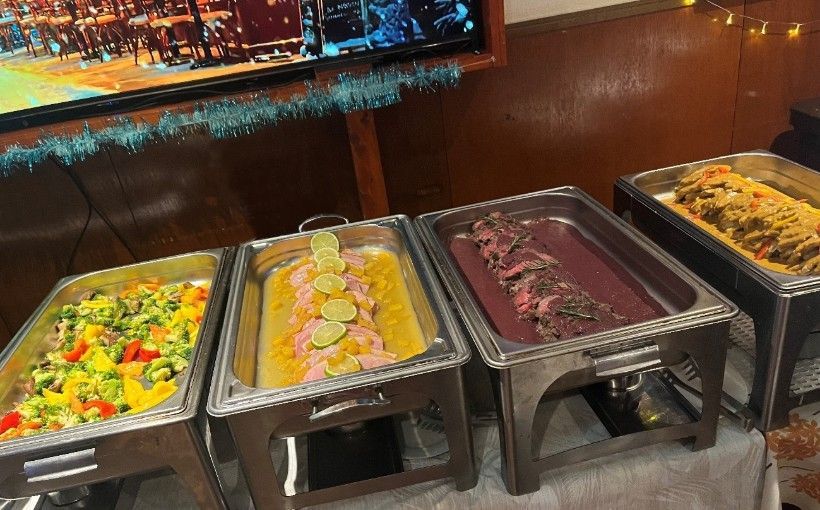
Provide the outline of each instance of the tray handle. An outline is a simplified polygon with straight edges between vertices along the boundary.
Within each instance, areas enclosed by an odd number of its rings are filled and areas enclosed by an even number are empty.
[[[349,220],[345,217],[338,214],[334,214],[322,213],[310,217],[301,222],[298,227],[298,232],[304,232],[309,224],[323,219],[333,219],[340,220],[341,224],[348,224]]]
[[[661,365],[659,348],[656,344],[652,344],[629,350],[623,351],[597,356],[592,356],[596,375],[606,377],[615,376],[647,368]]]
[[[352,399],[335,404],[320,411],[314,403],[313,412],[309,417],[309,421],[313,422],[339,413],[349,409],[374,406],[382,406],[391,404],[390,400],[385,398],[381,389],[377,389],[377,398],[364,398]]]
[[[49,481],[80,474],[85,472],[94,470],[98,467],[95,456],[95,448],[87,449],[46,458],[27,461],[24,464],[24,471],[29,483]]]

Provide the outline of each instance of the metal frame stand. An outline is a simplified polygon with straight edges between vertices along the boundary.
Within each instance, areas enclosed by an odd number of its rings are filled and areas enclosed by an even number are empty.
[[[463,491],[473,488],[478,481],[474,461],[471,424],[466,405],[463,377],[459,366],[441,373],[428,373],[406,380],[388,381],[378,387],[334,394],[322,398],[320,402],[304,400],[233,415],[226,417],[255,508],[290,509],[330,502],[443,478],[453,478],[457,489]],[[450,457],[447,463],[288,496],[279,491],[280,485],[269,450],[270,441],[333,428],[348,424],[407,412],[427,406],[430,400],[434,401],[440,408],[449,447]],[[385,405],[353,407],[311,422],[310,417],[319,406],[331,405],[352,398],[367,398],[378,392],[391,403]]]
[[[723,322],[706,327],[676,332],[636,341],[614,353],[597,353],[578,351],[546,358],[500,370],[490,369],[497,409],[502,457],[502,475],[508,492],[513,495],[523,495],[540,489],[540,473],[547,470],[664,441],[694,437],[693,451],[714,446],[726,355],[729,323]],[[622,376],[636,374],[646,370],[648,364],[653,368],[673,365],[684,361],[689,355],[699,369],[704,395],[700,420],[689,423],[627,434],[540,458],[537,446],[533,444],[533,424],[537,407],[542,397],[608,380],[615,375]],[[650,352],[647,346],[657,346],[655,360],[639,359],[632,354],[638,351]],[[601,360],[607,358],[606,371]]]
[[[99,443],[83,445],[75,452],[40,460],[30,460],[23,455],[10,459],[0,466],[0,497],[12,496],[17,497],[35,495],[55,491],[55,482],[61,488],[80,486],[170,467],[190,490],[198,506],[204,509],[222,509],[226,508],[214,471],[193,419],[143,431],[138,435],[124,433],[104,438]]]

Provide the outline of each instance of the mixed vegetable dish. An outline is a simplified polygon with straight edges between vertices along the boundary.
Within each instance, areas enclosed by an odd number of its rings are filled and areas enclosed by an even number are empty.
[[[57,346],[44,357],[33,371],[26,385],[27,396],[0,419],[0,441],[107,419],[124,414],[133,414],[157,405],[172,395],[177,389],[175,378],[189,366],[209,292],[208,284],[196,285],[189,283],[163,285],[143,283],[112,297],[91,291],[78,303],[63,306],[55,326],[58,338]]]

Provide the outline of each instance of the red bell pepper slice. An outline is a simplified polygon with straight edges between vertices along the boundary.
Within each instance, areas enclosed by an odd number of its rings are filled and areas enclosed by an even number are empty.
[[[128,363],[134,361],[141,346],[141,340],[137,339],[130,342],[125,349],[123,357],[121,363]]]
[[[16,428],[20,423],[21,417],[20,413],[16,411],[13,411],[6,414],[0,421],[0,434],[12,428]]]
[[[159,350],[153,350],[140,348],[139,352],[139,356],[140,360],[144,362],[148,362],[152,360],[160,357],[160,353]]]
[[[755,258],[756,260],[760,260],[764,258],[766,255],[772,243],[772,241],[770,240],[766,240],[763,244],[759,251],[756,253]]]
[[[100,415],[103,419],[108,418],[116,413],[117,409],[113,404],[104,400],[90,400],[82,404],[84,410],[88,410],[95,407],[100,410]]]
[[[74,348],[70,351],[64,352],[62,355],[65,360],[71,362],[77,362],[88,349],[89,347],[88,343],[83,339],[79,339],[75,344]]]

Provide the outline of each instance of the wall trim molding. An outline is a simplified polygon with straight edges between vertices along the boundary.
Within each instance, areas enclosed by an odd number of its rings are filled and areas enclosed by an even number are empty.
[[[706,7],[692,6],[689,0],[634,0],[636,1],[543,18],[508,24],[506,28],[508,37],[519,37],[539,33],[561,30],[582,25],[614,20],[616,19],[647,14],[661,11],[687,7],[706,10]],[[723,0],[722,4],[728,8],[744,5],[744,0]]]

